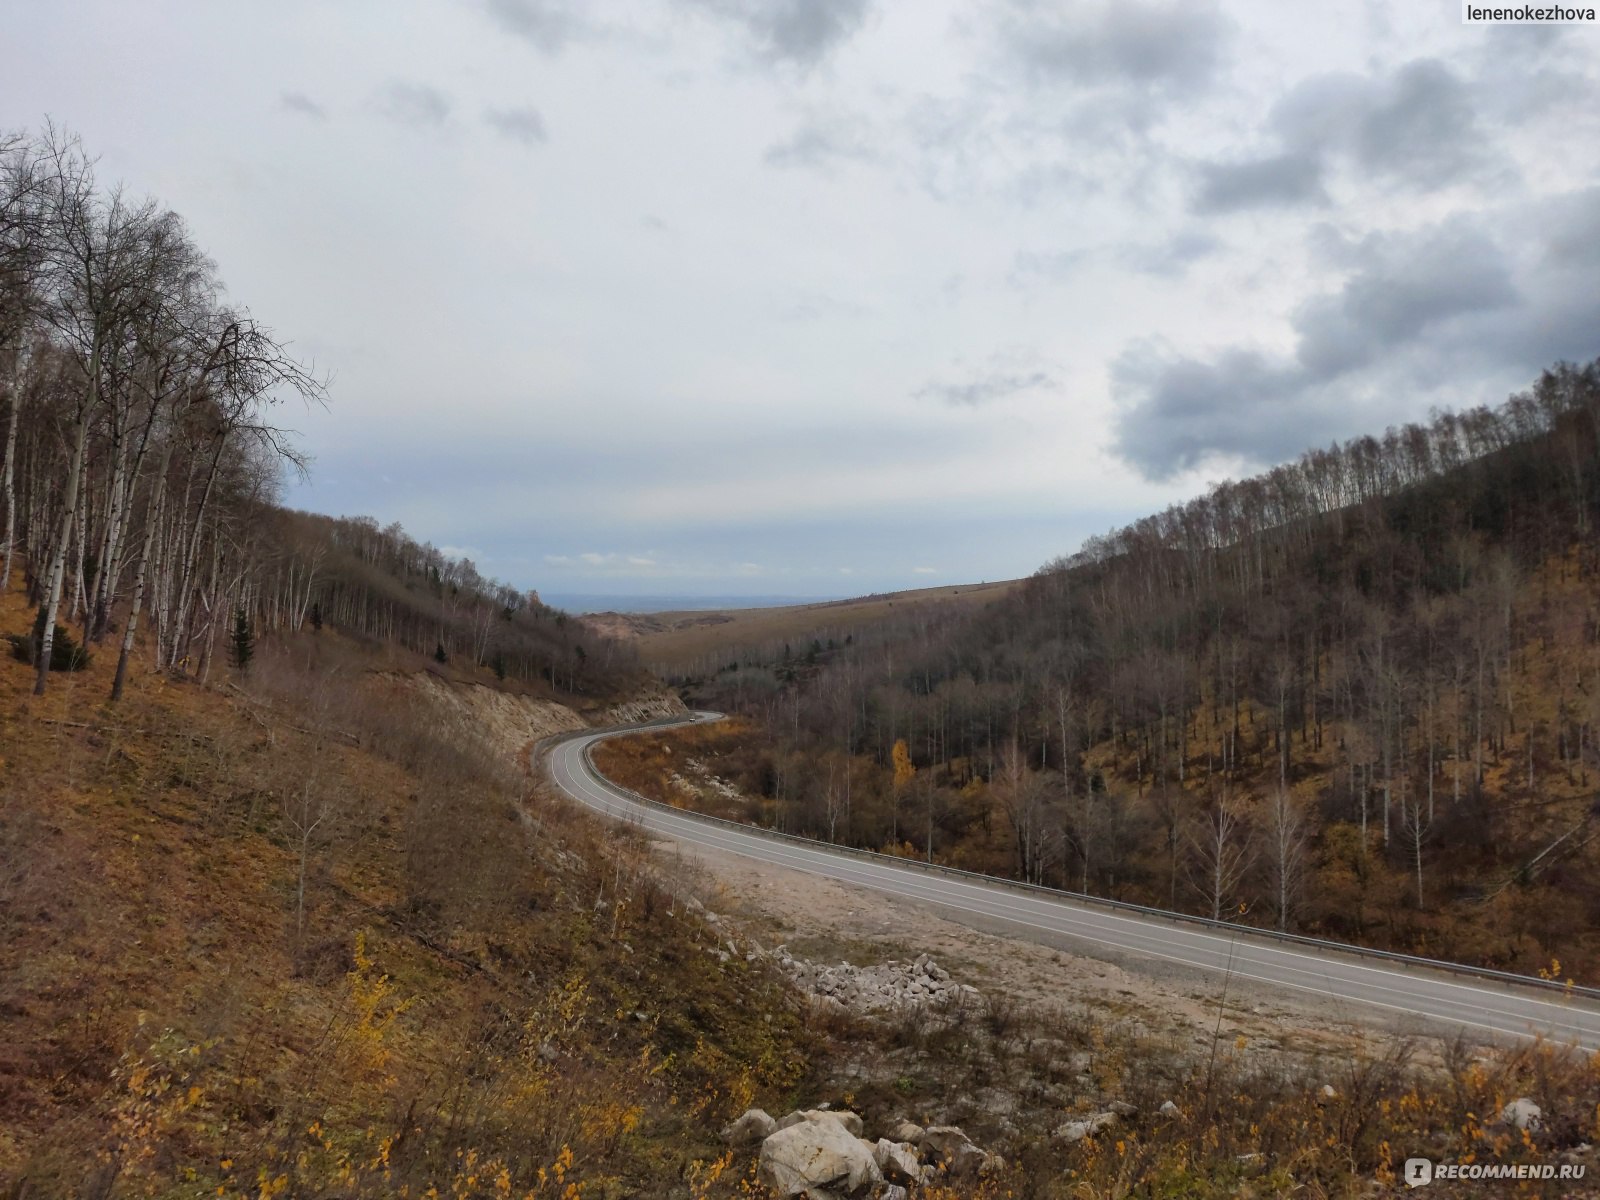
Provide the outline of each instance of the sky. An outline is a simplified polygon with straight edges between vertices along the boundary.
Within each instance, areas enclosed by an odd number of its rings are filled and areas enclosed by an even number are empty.
[[[1600,355],[1600,27],[1463,27],[1457,0],[1122,0],[339,0],[0,0],[9,53],[0,80],[0,126],[37,127],[47,116],[80,134],[102,173],[181,212],[237,301],[333,377],[328,410],[284,409],[314,465],[283,497],[292,507],[393,521],[505,582],[553,593],[833,595],[1016,577],[1117,525],[1308,448],[1449,408],[1499,401],[1553,361]]]

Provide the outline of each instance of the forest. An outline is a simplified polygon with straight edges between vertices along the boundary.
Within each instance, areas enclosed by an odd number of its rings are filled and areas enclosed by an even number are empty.
[[[1555,365],[1510,399],[1330,446],[1111,532],[1044,566],[1018,591],[970,616],[917,613],[848,638],[729,652],[714,675],[682,679],[697,702],[744,715],[744,726],[692,735],[756,800],[744,817],[802,833],[1079,891],[1295,931],[1595,981],[1600,949],[1594,813],[1600,766],[1600,561],[1593,530],[1600,513],[1600,363]]]
[[[315,408],[328,402],[328,378],[293,356],[282,339],[225,294],[214,263],[199,249],[178,214],[97,181],[94,163],[75,139],[50,128],[41,135],[0,137],[0,399],[5,415],[0,501],[5,521],[1,592],[20,571],[37,618],[31,636],[15,640],[14,652],[36,667],[38,693],[49,687],[49,674],[103,650],[118,657],[110,698],[120,699],[137,650],[149,667],[206,680],[215,661],[261,634],[332,623],[347,632],[509,681],[603,699],[624,692],[640,675],[629,654],[523,593],[369,518],[332,518],[283,510],[278,504],[286,473],[306,467],[281,411],[296,400]]]

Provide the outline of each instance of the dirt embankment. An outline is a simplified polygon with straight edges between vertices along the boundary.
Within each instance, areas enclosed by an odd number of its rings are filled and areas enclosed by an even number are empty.
[[[483,738],[526,768],[530,766],[529,755],[534,743],[552,735],[580,729],[643,722],[688,712],[677,695],[667,692],[650,693],[585,715],[559,702],[518,695],[475,683],[452,683],[425,672],[398,677],[397,682],[433,704],[445,719]]]

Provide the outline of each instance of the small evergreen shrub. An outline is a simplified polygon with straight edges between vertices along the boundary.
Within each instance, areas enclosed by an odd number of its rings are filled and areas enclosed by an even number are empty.
[[[57,624],[52,642],[50,667],[51,671],[78,671],[88,666],[92,660],[84,647],[77,643],[65,627]],[[38,641],[33,634],[9,635],[14,659],[32,665],[37,663]]]

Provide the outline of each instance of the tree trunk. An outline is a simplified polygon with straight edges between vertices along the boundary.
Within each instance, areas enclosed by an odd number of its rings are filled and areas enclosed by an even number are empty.
[[[59,614],[69,542],[72,537],[78,503],[88,430],[96,386],[91,376],[90,392],[78,411],[68,466],[59,536],[50,564],[42,607],[43,625],[37,648],[38,658],[34,694],[42,696],[46,692],[53,648],[55,624]]]
[[[6,509],[6,520],[4,534],[4,560],[0,572],[0,595],[8,591],[12,567],[16,528],[15,467],[17,434],[23,399],[21,389],[13,388],[11,394],[11,409],[4,454],[3,481],[0,485]]]
[[[124,691],[127,669],[134,643],[137,626],[143,604],[157,529],[163,517],[166,485],[173,444],[169,441],[160,464],[146,521],[146,526],[133,599],[122,640],[111,696],[113,702],[120,700]]]

